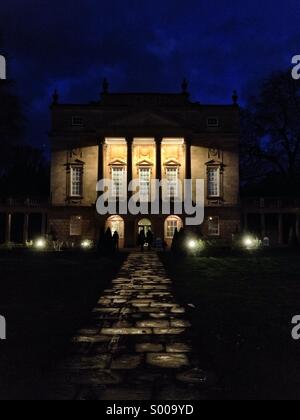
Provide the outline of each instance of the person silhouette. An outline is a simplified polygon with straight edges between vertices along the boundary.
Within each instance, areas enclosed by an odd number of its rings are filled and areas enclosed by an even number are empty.
[[[138,244],[141,248],[141,252],[144,252],[144,247],[146,242],[146,238],[144,229],[142,229],[139,234],[138,239]]]
[[[115,252],[117,250],[119,250],[119,241],[120,237],[117,231],[115,231],[113,235],[113,243]]]
[[[148,250],[151,251],[153,243],[154,237],[152,232],[150,228],[147,233],[146,239],[147,239],[148,246]]]

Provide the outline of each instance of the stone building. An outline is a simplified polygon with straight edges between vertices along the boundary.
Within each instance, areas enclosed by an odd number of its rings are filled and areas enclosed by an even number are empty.
[[[116,214],[99,217],[96,210],[97,193],[96,188],[97,181],[104,178],[112,179],[115,194],[117,198],[123,186],[133,179],[139,179],[144,193],[149,194],[149,184],[152,179],[165,179],[170,187],[170,194],[175,196],[177,181],[187,179],[205,179],[205,222],[196,228],[198,233],[208,238],[229,240],[240,228],[239,187],[239,110],[236,93],[233,97],[233,103],[228,105],[207,105],[191,102],[185,81],[182,86],[182,92],[174,94],[132,93],[109,93],[107,82],[104,82],[100,101],[87,104],[61,104],[57,93],[53,96],[51,140],[52,148],[51,181],[51,209],[49,213],[48,229],[54,232],[61,240],[77,242],[86,239],[97,240],[99,233],[108,227],[119,232],[122,246],[130,247],[135,246],[138,233],[143,227],[147,231],[150,227],[155,237],[163,239],[170,244],[176,227],[184,226],[184,217],[175,215],[123,216]]]

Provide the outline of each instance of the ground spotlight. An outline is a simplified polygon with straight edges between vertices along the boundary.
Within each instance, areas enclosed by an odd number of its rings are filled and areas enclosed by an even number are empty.
[[[92,246],[92,241],[88,240],[83,240],[81,243],[81,248],[84,249],[90,249]]]
[[[190,240],[188,243],[188,245],[189,249],[194,250],[197,248],[197,242],[194,240]]]
[[[35,248],[40,250],[45,249],[47,244],[45,239],[44,238],[40,238],[36,240],[34,246],[35,244]]]
[[[249,236],[245,236],[243,240],[243,246],[248,250],[256,249],[259,248],[260,244],[260,241],[256,238]]]

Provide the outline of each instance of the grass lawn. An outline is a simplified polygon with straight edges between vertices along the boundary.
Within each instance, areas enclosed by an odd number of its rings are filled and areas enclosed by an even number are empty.
[[[300,253],[279,252],[275,255],[246,256],[202,257],[188,257],[181,260],[173,258],[171,254],[165,254],[162,258],[170,274],[174,279],[177,295],[184,303],[196,305],[196,309],[190,309],[190,316],[193,322],[193,332],[194,342],[202,358],[204,368],[212,370],[218,376],[222,398],[227,399],[300,399],[300,343],[291,339],[291,320],[293,316],[300,313]]]
[[[59,358],[63,357],[68,348],[68,344],[75,331],[84,325],[90,315],[91,310],[126,256],[122,254],[112,260],[98,257],[92,253],[56,253],[50,254],[15,251],[0,253],[0,315],[5,316],[7,323],[7,341],[0,341],[0,399],[38,399],[41,382],[43,378]]]

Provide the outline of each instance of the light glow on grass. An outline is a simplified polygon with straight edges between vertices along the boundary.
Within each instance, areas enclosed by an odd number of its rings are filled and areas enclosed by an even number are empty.
[[[35,245],[35,248],[40,250],[45,249],[47,244],[45,239],[44,238],[41,238],[37,239],[34,245]]]
[[[83,240],[81,243],[81,248],[84,249],[90,249],[92,246],[92,241],[88,240]]]
[[[258,249],[260,245],[260,241],[256,238],[248,235],[244,237],[242,242],[244,247],[248,250],[251,250]]]
[[[188,243],[188,247],[193,250],[197,248],[197,242],[194,240],[190,240]]]

